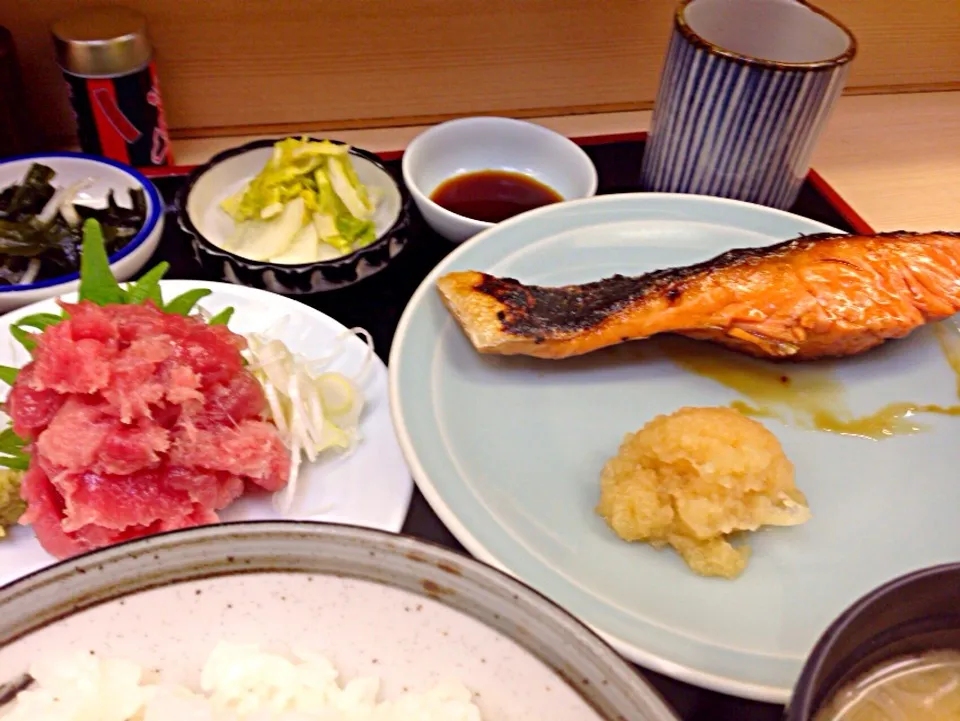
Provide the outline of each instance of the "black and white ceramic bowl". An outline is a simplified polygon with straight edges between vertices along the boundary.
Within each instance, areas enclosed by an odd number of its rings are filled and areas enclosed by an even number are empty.
[[[350,254],[327,261],[299,264],[282,264],[252,260],[223,249],[218,242],[232,233],[234,222],[220,205],[223,200],[237,192],[261,171],[272,153],[274,144],[283,138],[256,141],[217,154],[208,162],[194,169],[175,200],[180,227],[190,235],[197,259],[208,275],[233,283],[254,287],[286,295],[298,295],[341,289],[373,275],[388,265],[406,246],[409,214],[409,196],[375,154],[355,148],[349,151],[359,179],[378,197],[374,218],[378,237],[373,243]]]

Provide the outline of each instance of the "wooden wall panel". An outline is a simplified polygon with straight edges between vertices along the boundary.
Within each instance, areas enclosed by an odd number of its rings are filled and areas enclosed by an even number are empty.
[[[851,28],[858,39],[860,49],[851,74],[850,85],[854,91],[927,90],[960,88],[960,0],[817,0],[815,4],[831,13]]]
[[[124,0],[147,15],[158,54],[162,89],[174,135],[189,136],[281,130],[299,127],[349,127],[411,123],[470,113],[534,115],[647,108],[653,103],[674,0],[265,0]],[[960,0],[822,0],[823,6],[846,21],[860,38],[861,48],[850,83],[850,92],[960,87]],[[0,22],[12,30],[18,46],[35,119],[50,139],[70,133],[71,121],[46,30],[55,17],[73,8],[102,0],[0,0]]]

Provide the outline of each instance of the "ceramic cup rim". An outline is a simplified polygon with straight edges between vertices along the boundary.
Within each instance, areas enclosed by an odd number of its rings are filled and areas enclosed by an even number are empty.
[[[795,0],[795,2],[810,11],[821,16],[846,35],[848,42],[846,49],[834,57],[821,60],[805,62],[784,62],[757,57],[725,48],[706,39],[691,28],[686,19],[686,12],[689,6],[702,0],[681,0],[675,12],[674,19],[675,27],[689,43],[706,48],[709,52],[743,64],[779,70],[829,70],[851,62],[857,54],[858,44],[853,32],[844,24],[832,15],[804,0]]]

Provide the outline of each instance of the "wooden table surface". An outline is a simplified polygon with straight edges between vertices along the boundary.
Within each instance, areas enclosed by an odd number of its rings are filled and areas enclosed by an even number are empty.
[[[878,230],[960,230],[960,91],[948,92],[844,97],[841,101],[817,147],[813,165],[869,224]],[[570,136],[599,135],[647,130],[651,115],[649,111],[605,114],[564,116],[538,119],[542,124]],[[423,130],[423,126],[341,131],[328,128],[304,128],[311,133],[321,132],[372,151],[399,150]],[[254,136],[180,140],[173,145],[177,164],[198,164],[220,150],[251,140]]]

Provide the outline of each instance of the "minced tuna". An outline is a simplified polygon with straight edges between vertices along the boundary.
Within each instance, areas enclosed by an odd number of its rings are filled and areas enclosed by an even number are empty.
[[[31,462],[20,489],[28,507],[20,522],[32,525],[43,548],[58,558],[161,531],[218,522],[217,513],[250,488],[277,491],[287,483],[290,459],[274,425],[264,420],[266,401],[259,383],[243,366],[244,339],[223,326],[211,326],[197,318],[164,313],[152,304],[99,306],[83,302],[62,305],[69,318],[45,330],[8,396],[6,407],[16,433],[30,442]]]

